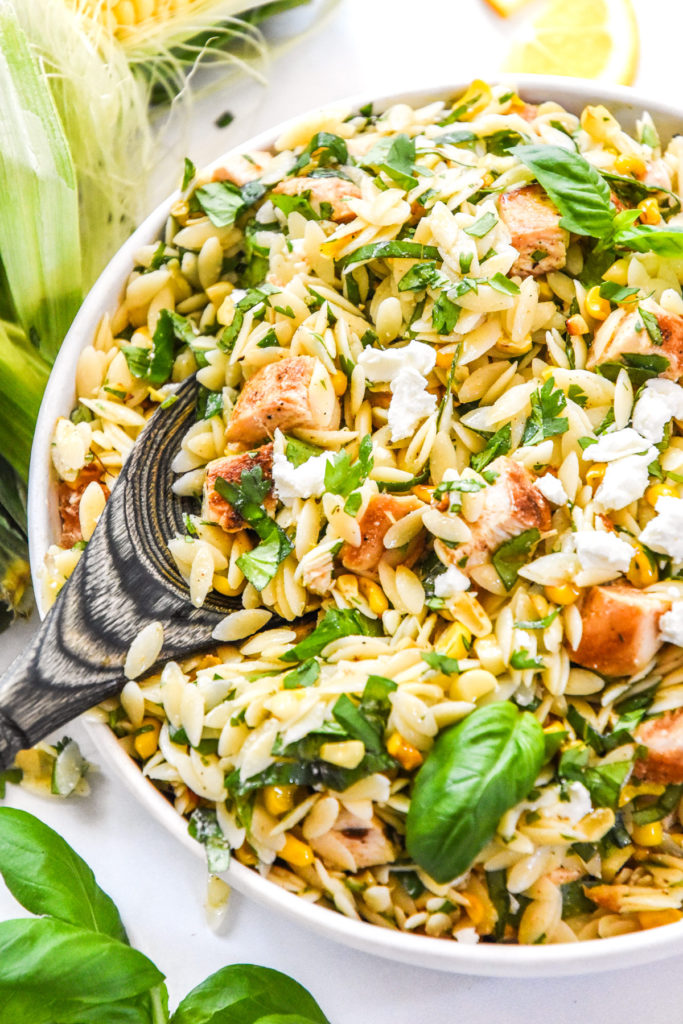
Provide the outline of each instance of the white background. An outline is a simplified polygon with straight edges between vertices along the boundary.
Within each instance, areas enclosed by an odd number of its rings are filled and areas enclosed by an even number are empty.
[[[118,904],[132,940],[167,973],[172,1005],[209,973],[231,962],[253,962],[275,967],[294,976],[314,993],[332,1024],[429,1024],[441,1021],[514,1024],[626,1024],[639,1019],[651,1024],[674,1024],[682,1020],[680,963],[673,959],[636,969],[580,978],[533,980],[493,980],[450,975],[399,965],[350,950],[313,935],[233,893],[226,925],[218,937],[207,928],[203,908],[205,876],[202,864],[147,817],[117,779],[103,769],[93,780],[91,796],[83,800],[43,800],[10,786],[7,803],[32,811],[60,832],[92,865],[100,882]],[[310,25],[308,10],[284,16],[269,32],[278,49],[269,69],[269,87],[233,86],[203,97],[196,105],[182,145],[197,164],[209,161],[231,146],[280,121],[310,108],[356,92],[383,92],[496,73],[506,52],[510,27],[478,0],[344,0],[329,6],[321,20],[300,42],[287,42],[293,30]],[[636,87],[653,96],[675,98],[679,93],[683,11],[675,0],[634,0],[641,30],[642,52]],[[0,668],[19,652],[36,624],[27,624],[0,636]],[[0,920],[19,914],[17,906],[0,883]],[[99,759],[81,725],[68,727],[92,761]],[[217,130],[212,121],[227,108],[238,114],[231,128]],[[164,197],[152,189],[150,205]]]

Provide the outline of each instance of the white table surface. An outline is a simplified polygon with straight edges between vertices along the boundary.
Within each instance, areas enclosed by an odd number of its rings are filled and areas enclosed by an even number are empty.
[[[291,974],[310,989],[333,1024],[429,1024],[436,1021],[466,1020],[469,1024],[547,1024],[622,1024],[644,1018],[650,1024],[675,1024],[680,1021],[681,965],[674,958],[640,968],[579,978],[520,980],[473,978],[418,969],[355,952],[314,935],[232,892],[228,917],[219,936],[208,930],[204,914],[205,874],[201,863],[144,814],[119,780],[104,769],[94,777],[89,798],[63,801],[38,798],[10,786],[6,803],[32,811],[61,833],[92,865],[101,884],[116,900],[133,943],[153,958],[167,975],[172,1007],[188,990],[213,971],[233,961],[269,965]],[[202,98],[195,107],[182,148],[199,164],[269,126],[306,109],[362,90],[381,92],[496,73],[506,50],[509,27],[477,0],[340,0],[305,39],[279,52],[271,63],[269,88],[237,85]],[[675,95],[680,76],[680,40],[683,12],[676,0],[634,0],[641,28],[642,54],[637,87],[654,96]],[[0,669],[22,649],[36,623],[21,624],[0,637]],[[303,10],[280,18],[274,40],[282,40],[293,26],[308,24],[311,16]],[[100,760],[81,724],[67,727],[92,762]],[[19,915],[17,906],[0,882],[0,920]],[[212,121],[226,109],[236,111],[236,121],[227,129],[216,129]]]

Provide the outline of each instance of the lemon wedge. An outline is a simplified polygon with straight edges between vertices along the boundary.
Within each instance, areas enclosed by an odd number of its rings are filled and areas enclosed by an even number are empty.
[[[524,6],[530,2],[530,0],[487,0],[490,6],[500,15],[504,17],[508,17],[514,14]]]
[[[632,83],[636,73],[638,58],[638,27],[630,0],[553,0],[531,24],[523,28],[505,64],[505,70],[516,73],[534,73],[581,77],[628,85]]]

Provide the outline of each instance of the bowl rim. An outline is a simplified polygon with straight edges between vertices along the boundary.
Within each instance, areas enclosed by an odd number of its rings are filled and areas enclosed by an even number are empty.
[[[683,921],[640,932],[603,939],[536,947],[465,943],[385,929],[305,901],[233,859],[224,877],[245,895],[317,933],[361,951],[437,970],[486,976],[535,977],[590,973],[650,962],[683,951]],[[181,193],[177,191],[158,205],[143,221],[108,263],[84,300],[61,346],[43,397],[32,447],[28,494],[29,548],[36,602],[41,619],[48,613],[42,600],[39,572],[49,545],[54,542],[58,525],[50,452],[51,435],[58,415],[68,415],[75,398],[75,362],[82,348],[91,342],[102,313],[115,308],[124,282],[132,266],[134,253],[143,245],[157,240],[172,206]],[[533,75],[490,75],[486,81],[516,87],[525,99],[538,102],[548,98],[575,110],[592,101],[637,113],[648,109],[660,124],[664,121],[683,130],[683,108],[632,89],[587,80]],[[201,846],[189,836],[184,820],[124,752],[107,726],[84,717],[84,722],[97,748],[125,785],[159,823],[196,856],[203,858]],[[454,95],[466,88],[469,82],[446,80],[422,87],[383,94],[364,92],[313,107],[233,147],[207,165],[210,170],[228,157],[255,149],[269,148],[281,133],[318,109],[356,108],[371,101],[378,111],[399,102],[418,106]]]

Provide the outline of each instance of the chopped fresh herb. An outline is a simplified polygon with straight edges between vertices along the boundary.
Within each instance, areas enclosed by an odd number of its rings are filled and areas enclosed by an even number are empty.
[[[198,388],[196,404],[196,414],[198,420],[208,420],[215,416],[222,416],[224,409],[223,395],[222,391],[213,391],[200,384]]]
[[[426,652],[421,652],[421,657],[431,669],[435,670],[447,675],[457,674],[461,671],[457,660],[435,651],[430,651]]]
[[[159,269],[166,261],[166,245],[162,240],[155,250],[155,251],[150,262],[149,269],[150,271]]]
[[[582,782],[589,791],[593,804],[599,807],[604,806],[616,810],[621,789],[632,768],[632,760],[603,763],[593,766],[589,765],[590,750],[585,746],[574,746],[564,751],[559,761],[558,774],[561,779]]]
[[[653,344],[657,346],[661,346],[664,340],[662,334],[657,317],[653,314],[642,307],[638,305],[638,312],[642,320],[646,330]]]
[[[298,195],[271,194],[270,199],[274,206],[278,209],[286,216],[294,212],[298,213],[307,220],[320,220],[322,216],[322,209],[320,215],[316,213],[310,202],[311,195],[310,191],[306,191]]]
[[[286,436],[287,443],[285,449],[285,455],[288,461],[295,467],[301,466],[311,458],[321,454],[323,450],[317,446],[293,437]]]
[[[176,342],[189,345],[196,340],[196,333],[190,321],[184,317],[168,309],[162,309],[155,328],[151,350],[130,346],[121,347],[132,375],[154,385],[163,384],[170,378],[176,353]]]
[[[474,256],[474,252],[461,252],[459,255],[459,265],[461,274],[465,275],[469,273]]]
[[[510,664],[512,668],[517,670],[536,669],[541,669],[545,667],[544,663],[542,658],[530,655],[529,651],[525,648],[521,648],[512,652],[510,659]]]
[[[377,754],[382,752],[384,748],[381,734],[374,725],[367,720],[361,711],[346,694],[342,694],[336,702],[332,710],[333,717],[345,730],[349,737],[359,740],[364,744],[366,751]]]
[[[279,347],[280,343],[274,329],[270,329],[257,344],[256,347],[262,348]]]
[[[295,319],[295,313],[290,305],[283,307],[275,305],[273,307],[274,311],[291,319]]]
[[[316,133],[302,152],[295,163],[290,174],[295,175],[315,160],[320,167],[327,167],[334,164],[347,164],[349,160],[346,142],[340,136],[322,131]]]
[[[347,609],[327,608],[324,617],[311,633],[297,644],[294,648],[281,656],[281,661],[303,661],[316,656],[329,644],[342,637],[351,635],[376,636],[381,632],[381,624],[354,609]]]
[[[444,481],[435,488],[434,493],[434,499],[438,501],[447,493],[475,493],[484,488],[485,484],[473,478],[466,478],[459,480],[452,480]]]
[[[540,532],[536,527],[523,532],[500,545],[492,554],[492,563],[505,587],[509,591],[516,581],[519,571],[527,561],[530,554],[540,539]]]
[[[646,122],[642,125],[640,142],[654,149],[660,146],[660,141],[655,128],[650,122]]]
[[[214,810],[200,806],[193,813],[188,824],[188,831],[191,836],[204,845],[206,852],[208,869],[211,874],[220,874],[228,869],[230,862],[230,847],[227,839],[223,833]]]
[[[404,291],[408,290],[417,291],[423,290],[429,287],[438,284],[446,283],[450,284],[450,282],[438,269],[434,261],[415,264],[398,282],[398,291]]]
[[[223,128],[229,126],[233,122],[234,118],[234,114],[230,111],[226,110],[215,119],[214,123],[217,128]]]
[[[346,497],[358,488],[367,478],[373,467],[372,442],[370,435],[365,435],[360,444],[358,460],[353,465],[348,452],[343,451],[333,456],[326,464],[324,481],[326,492]]]
[[[315,658],[311,658],[301,663],[296,669],[285,675],[283,681],[283,685],[284,689],[293,689],[310,687],[315,683],[320,674],[320,666]]]
[[[542,249],[537,249],[532,252],[531,257],[534,263],[538,263],[542,260],[548,256],[547,251]]]
[[[555,382],[552,376],[539,388],[530,395],[531,413],[526,422],[521,442],[522,445],[535,445],[547,438],[561,434],[567,431],[569,425],[567,417],[558,417],[558,413],[566,408],[566,397],[560,389],[555,389]]]
[[[482,238],[489,233],[498,222],[498,217],[492,211],[488,211],[476,220],[468,227],[464,229],[465,234],[477,238]]]
[[[445,292],[442,292],[435,303],[432,310],[432,325],[435,331],[440,335],[448,335],[453,331],[458,321],[461,311],[461,307],[452,301]]]
[[[362,496],[360,491],[355,491],[349,495],[344,505],[344,512],[351,516],[355,516],[360,508],[362,503]]]
[[[658,376],[668,368],[670,364],[668,357],[657,354],[644,354],[624,351],[621,355],[621,362],[613,361],[600,364],[596,371],[610,381],[614,382],[624,365],[636,393],[646,381]]]
[[[542,618],[534,620],[521,620],[514,623],[514,628],[527,630],[544,629],[551,625],[559,613],[560,609],[556,608],[555,610]]]
[[[418,183],[418,179],[413,175],[416,155],[415,140],[402,133],[392,137],[386,137],[377,142],[363,158],[361,163],[365,167],[372,167],[382,171],[402,188],[406,191],[411,191]]]
[[[490,437],[484,449],[480,452],[472,456],[470,465],[475,471],[480,472],[496,458],[507,453],[510,449],[511,443],[511,425],[507,424]]]
[[[603,281],[599,288],[599,292],[600,296],[616,304],[623,302],[628,298],[638,293],[639,288],[623,286],[611,281]]]
[[[483,282],[488,284],[495,290],[507,295],[514,296],[520,294],[520,287],[501,273],[495,273],[493,277]]]
[[[183,516],[183,520],[185,528],[187,534],[191,536],[198,536],[198,532],[195,524],[192,518],[189,514],[185,513]]]
[[[632,812],[632,819],[635,825],[640,826],[661,820],[671,813],[677,806],[680,801],[683,790],[683,785],[677,784],[667,785],[664,792],[654,803],[647,797],[636,797],[635,801],[637,805]]]
[[[294,548],[283,529],[264,511],[263,502],[271,488],[271,482],[263,478],[262,467],[258,466],[242,471],[239,486],[218,476],[214,485],[218,494],[232,505],[235,510],[258,535],[261,542],[257,547],[238,558],[236,563],[255,588],[261,591],[275,575],[280,564]]]
[[[341,260],[339,265],[344,269],[357,264],[377,259],[397,258],[423,260],[442,260],[439,251],[436,247],[409,241],[394,240],[372,243],[362,246],[350,253]]]
[[[585,891],[586,886],[578,880],[570,882],[562,883],[560,887],[562,896],[562,919],[565,920],[583,914],[590,913],[595,910],[596,905],[589,897]]]
[[[181,186],[181,190],[184,191],[195,176],[196,172],[196,168],[192,160],[185,156],[184,163],[184,172]]]
[[[588,399],[587,395],[579,385],[575,384],[570,384],[567,395],[568,399],[572,401],[583,409],[586,406]]]

